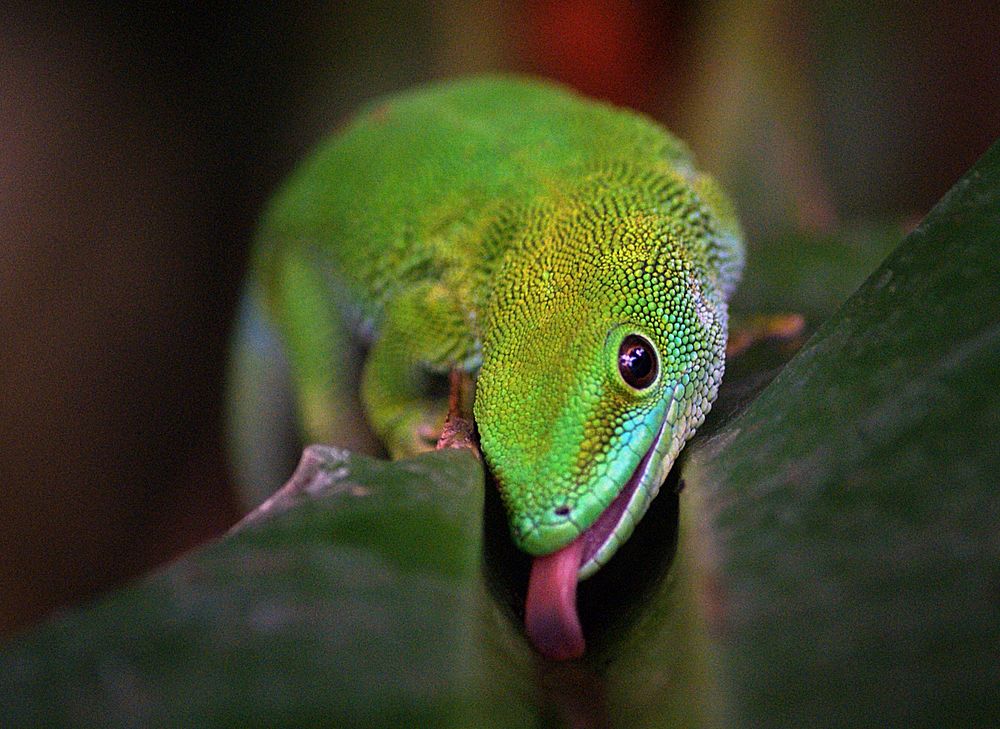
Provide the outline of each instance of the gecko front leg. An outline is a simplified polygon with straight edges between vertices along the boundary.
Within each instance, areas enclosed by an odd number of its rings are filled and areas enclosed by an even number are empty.
[[[406,457],[435,448],[444,430],[449,407],[448,400],[429,391],[433,379],[446,372],[461,371],[461,364],[468,360],[468,351],[472,336],[460,307],[443,284],[419,284],[394,299],[387,310],[382,327],[364,368],[362,380],[362,399],[371,425],[394,458]]]

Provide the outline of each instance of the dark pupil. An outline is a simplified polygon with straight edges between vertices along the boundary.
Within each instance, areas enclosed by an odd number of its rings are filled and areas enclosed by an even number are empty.
[[[620,348],[619,359],[619,370],[624,380],[631,386],[637,388],[644,388],[651,384],[656,376],[656,365],[655,356],[651,345],[643,338],[637,335],[629,335],[623,342]]]

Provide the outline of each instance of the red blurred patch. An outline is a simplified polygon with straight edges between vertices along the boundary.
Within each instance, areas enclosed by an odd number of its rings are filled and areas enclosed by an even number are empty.
[[[534,72],[568,84],[586,94],[654,114],[662,107],[663,96],[676,78],[678,52],[682,39],[679,5],[665,6],[661,3],[614,0],[548,0],[543,2],[524,3],[522,24],[525,56]]]

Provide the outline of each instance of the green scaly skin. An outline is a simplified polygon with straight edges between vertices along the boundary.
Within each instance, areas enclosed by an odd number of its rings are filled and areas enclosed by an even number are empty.
[[[582,579],[608,560],[642,516],[682,446],[704,419],[723,375],[727,301],[742,268],[742,238],[731,206],[711,178],[696,171],[685,146],[646,117],[577,96],[564,88],[533,80],[493,77],[431,85],[372,104],[304,163],[274,201],[263,221],[257,263],[267,302],[288,347],[307,438],[331,437],[330,417],[346,384],[330,368],[340,349],[340,326],[367,338],[371,346],[362,374],[362,398],[369,421],[395,458],[430,447],[446,406],[426,393],[427,375],[457,368],[478,376],[473,407],[484,456],[498,480],[516,545],[534,555],[548,554],[566,546],[597,520],[652,449],[639,488],[610,539],[579,568]],[[619,344],[631,332],[651,340],[659,356],[659,374],[653,385],[639,392],[626,384],[618,370]]]

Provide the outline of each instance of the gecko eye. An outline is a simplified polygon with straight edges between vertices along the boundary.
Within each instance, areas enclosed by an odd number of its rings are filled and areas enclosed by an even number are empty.
[[[619,372],[626,383],[636,389],[644,389],[650,386],[656,378],[658,371],[657,355],[654,348],[648,340],[638,334],[631,334],[625,337],[620,347],[618,359]]]

